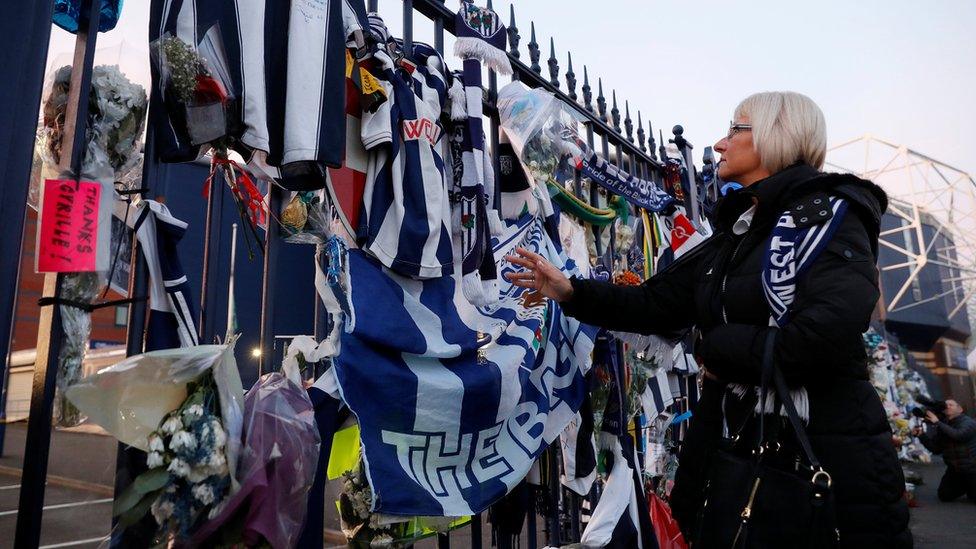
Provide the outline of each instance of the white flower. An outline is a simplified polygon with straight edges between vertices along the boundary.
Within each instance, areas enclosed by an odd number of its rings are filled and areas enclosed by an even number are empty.
[[[164,465],[163,455],[159,452],[153,451],[148,454],[147,459],[147,467],[150,469],[156,468]]]
[[[155,433],[154,433],[149,436],[148,442],[150,451],[155,452],[161,452],[165,451],[164,443],[163,442],[162,437]]]
[[[181,430],[173,434],[170,444],[170,448],[174,451],[178,451],[184,448],[191,450],[195,449],[197,446],[197,442],[194,436],[188,432],[183,430]]]
[[[213,431],[214,437],[214,444],[217,449],[221,448],[225,446],[227,438],[224,430],[219,421],[215,420],[211,420],[210,425]]]
[[[151,513],[158,524],[162,524],[173,514],[175,507],[171,501],[167,500],[164,501],[163,498],[159,498],[151,505]]]
[[[168,434],[172,434],[178,431],[182,430],[183,426],[182,422],[177,415],[171,415],[163,424],[160,429],[163,433]]]
[[[222,512],[225,506],[225,500],[220,503],[216,505],[209,511],[208,515],[208,519],[212,519]]]
[[[204,505],[209,505],[213,503],[215,499],[215,496],[212,487],[206,484],[199,484],[192,488],[191,492],[194,497]]]
[[[200,417],[204,414],[204,410],[202,406],[198,404],[196,404],[187,408],[183,413],[186,417],[195,419]]]
[[[192,483],[199,483],[203,481],[211,475],[212,473],[209,467],[201,466],[196,466],[191,468],[190,472],[187,476],[187,480],[188,480]]]
[[[175,475],[179,477],[185,477],[190,474],[191,469],[187,462],[179,458],[171,460],[168,470]]]
[[[228,468],[226,458],[223,452],[218,450],[211,454],[208,458],[206,463],[211,473],[218,476],[224,476],[228,474]]]

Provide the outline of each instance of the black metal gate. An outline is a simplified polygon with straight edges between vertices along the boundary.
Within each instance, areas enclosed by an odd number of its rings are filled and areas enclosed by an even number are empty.
[[[15,52],[7,51],[9,59],[20,53],[19,81],[6,81],[2,113],[6,161],[0,169],[5,176],[0,203],[4,221],[4,237],[0,243],[0,307],[12,313],[17,284],[24,209],[30,169],[30,157],[50,30],[52,0],[15,0],[29,23],[25,29],[18,17],[6,18],[2,24],[6,34],[23,38]],[[665,142],[656,143],[651,125],[637,112],[636,131],[627,100],[621,114],[616,91],[611,91],[609,106],[601,78],[597,78],[595,99],[588,68],[584,66],[579,95],[571,52],[566,53],[566,69],[562,70],[551,38],[545,72],[540,64],[542,51],[536,37],[535,22],[530,23],[527,64],[522,58],[520,33],[514,7],[510,9],[508,29],[509,55],[514,72],[511,79],[548,91],[578,111],[585,124],[587,144],[626,172],[662,184]],[[51,420],[61,328],[58,307],[45,307],[42,312],[51,319],[43,324],[35,369],[18,513],[15,546],[28,549],[39,545],[51,431]],[[65,168],[77,174],[80,170],[87,102],[78,100],[89,95],[99,15],[99,1],[84,0],[74,59],[66,143],[72,143],[71,155],[65,155]],[[274,355],[275,280],[279,277],[277,259],[281,241],[277,230],[268,230],[265,242],[262,289],[261,348],[261,370],[270,371]],[[454,34],[455,12],[439,0],[402,0],[403,41],[408,52],[414,40],[414,19],[417,14],[434,22],[433,46],[443,54],[445,32]],[[560,504],[544,519],[545,538],[550,546],[579,540],[581,497],[558,487],[558,479],[551,485]],[[498,91],[497,75],[490,71],[484,110],[490,121],[490,141],[496,173],[498,169],[499,120],[496,102]],[[135,302],[129,309],[127,355],[142,353],[147,303]],[[129,295],[145,295],[148,277],[136,243]],[[209,193],[206,250],[219,246],[219,231],[210,230],[220,206],[220,192]],[[116,475],[116,494],[130,482],[129,466],[133,459],[120,444]],[[200,296],[203,335],[213,334],[214,291]],[[586,197],[578,171],[575,180],[575,195],[594,206],[603,207],[607,200],[593,184]],[[143,182],[144,189],[159,169],[151,138],[146,143]],[[0,352],[8,355],[13,315],[0,315]],[[204,287],[219,287],[209,252],[204,252]],[[482,523],[480,515],[471,522],[472,547],[481,547]],[[527,527],[529,549],[536,547],[536,513],[530,512]],[[274,211],[281,205],[282,191],[272,187],[269,207]],[[672,141],[682,150],[691,149],[676,125]],[[45,295],[58,296],[60,277],[51,277]],[[438,537],[439,547],[450,547],[449,533]],[[376,11],[378,0],[368,0],[369,11]],[[2,450],[4,425],[0,422],[0,454]],[[599,254],[600,229],[594,226]]]

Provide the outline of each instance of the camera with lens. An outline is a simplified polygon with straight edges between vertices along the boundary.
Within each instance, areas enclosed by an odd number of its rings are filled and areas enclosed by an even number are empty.
[[[926,412],[930,411],[939,416],[943,416],[946,409],[946,401],[933,400],[922,397],[917,398],[917,400],[922,406],[913,408],[910,413],[917,418],[925,418]]]

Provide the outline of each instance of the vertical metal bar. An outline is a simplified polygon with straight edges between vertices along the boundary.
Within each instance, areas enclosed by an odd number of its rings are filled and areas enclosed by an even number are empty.
[[[433,21],[434,25],[434,45],[437,52],[443,55],[444,51],[444,29],[443,20],[439,17],[435,17]],[[412,43],[412,28],[413,24],[412,17],[412,0],[405,0],[404,5],[404,27],[405,31],[404,35],[405,47],[405,51],[409,52],[413,49],[406,46],[408,33],[406,29],[410,29],[409,35]],[[437,534],[437,541],[438,549],[450,549],[450,532],[443,532]],[[477,514],[473,519],[480,518]],[[442,4],[444,0],[440,0]]]
[[[549,491],[550,507],[550,512],[548,517],[548,532],[547,545],[553,547],[559,547],[562,541],[561,537],[560,514],[560,500],[559,461],[558,451],[556,445],[551,445],[547,450],[549,463],[548,476],[546,484]]]
[[[581,537],[580,510],[582,503],[582,499],[579,495],[572,491],[569,491],[569,499],[571,523],[571,534],[573,542],[578,542]]]
[[[599,196],[598,185],[591,178],[589,186],[589,204],[594,207],[599,207]],[[598,256],[602,256],[602,244],[600,238],[600,228],[593,225],[592,230],[595,237],[595,248]],[[586,124],[586,132],[587,142],[590,148],[594,149],[594,132],[592,124]]]
[[[133,298],[145,296],[146,300],[132,302],[129,306],[127,322],[126,355],[132,356],[143,352],[144,348],[148,313],[148,268],[141,246],[133,232],[132,241],[132,257],[134,262],[130,267],[131,276],[128,295]],[[116,497],[140,474],[146,470],[146,453],[119,442],[117,449],[114,495]],[[140,528],[143,522],[125,529],[117,529],[117,519],[113,517],[110,547],[134,547],[151,545],[155,522],[150,516],[145,518],[147,528]],[[141,187],[146,190],[155,179],[158,163],[156,159],[154,134],[149,130],[143,152],[143,170],[141,180]]]
[[[35,547],[39,545],[51,433],[51,423],[58,362],[63,334],[60,306],[55,304],[41,309],[31,399],[20,492],[14,545],[18,549]],[[70,171],[76,179],[80,179],[84,153],[93,59],[100,15],[100,4],[90,0],[85,0],[81,6],[66,113],[65,138],[61,145],[70,144],[71,148],[69,155],[62,148],[61,161],[62,171]],[[46,275],[43,295],[58,298],[63,280],[63,275]]]
[[[267,229],[265,235],[265,246],[262,281],[262,298],[260,344],[261,354],[259,362],[258,376],[273,370],[274,344],[275,297],[277,285],[277,278],[278,258],[280,246],[280,229],[276,224],[275,216],[269,215],[267,219]],[[269,187],[269,212],[279,212],[282,199],[283,190],[272,183]]]
[[[413,0],[403,0],[403,49],[408,58],[412,57],[413,47]]]
[[[211,260],[213,255],[219,253],[220,245],[220,229],[222,217],[224,193],[223,167],[218,167],[216,175],[209,181],[207,211],[204,227],[204,248],[202,260],[201,292],[199,318],[199,340],[202,345],[212,343],[216,333],[214,316],[216,312],[217,289],[219,285],[215,269],[211,269]]]
[[[117,447],[114,497],[118,497],[134,480],[138,475],[147,470],[145,452],[119,442]],[[146,517],[138,523],[127,528],[118,528],[117,517],[113,517],[110,547],[115,548],[151,546],[156,524],[152,517]],[[143,352],[147,316],[146,301],[134,302],[129,305],[127,328],[126,355],[132,356]],[[144,254],[137,240],[133,234],[133,256],[134,263],[131,267],[132,277],[130,281],[129,297],[148,296],[148,273]],[[147,171],[150,160],[147,153],[143,169]],[[144,174],[143,181],[147,179]]]
[[[23,2],[23,16],[4,18],[0,23],[0,33],[8,39],[5,45],[7,75],[0,84],[0,95],[6,99],[0,106],[0,124],[5,130],[0,136],[0,189],[0,217],[3,221],[0,242],[0,457],[4,452],[6,420],[5,416],[9,370],[9,355],[15,320],[26,206],[29,187],[36,122],[43,83],[50,36],[53,3],[46,0]]]
[[[600,135],[603,158],[605,161],[610,162],[609,140],[607,134],[604,133]],[[596,240],[596,248],[598,255],[602,256],[604,252],[602,241],[602,228],[594,226],[593,228]],[[593,182],[591,189],[591,201],[593,206],[598,208],[602,206],[601,201],[601,197],[598,191],[598,186]],[[613,225],[611,222],[609,230],[613,231]],[[612,240],[610,243],[612,247]]]
[[[500,121],[498,112],[496,107],[489,116],[490,123],[489,126],[490,130],[489,135],[491,147],[492,168],[496,174],[500,174],[500,168],[498,151],[499,149],[499,131]],[[489,100],[492,105],[497,107],[497,76],[494,70],[489,70],[489,88],[488,90]],[[492,197],[493,206],[496,211],[501,211],[501,197],[500,186],[497,182],[499,177],[496,175],[496,182],[494,196]]]
[[[482,549],[482,513],[472,516],[471,529],[471,549]]]
[[[535,498],[533,493],[529,500],[528,512],[526,517],[527,525],[527,545],[528,549],[537,549],[537,536],[536,513]]]
[[[443,55],[444,51],[444,22],[439,16],[433,19],[434,27],[434,45],[437,52]],[[445,0],[437,0],[443,4]]]

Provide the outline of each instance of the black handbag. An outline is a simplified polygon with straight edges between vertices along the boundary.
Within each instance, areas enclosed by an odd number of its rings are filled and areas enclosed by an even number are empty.
[[[747,421],[743,422],[726,442],[728,449],[721,448],[714,451],[708,468],[698,532],[693,547],[700,548],[835,547],[839,542],[830,475],[822,468],[813,451],[782,374],[773,362],[773,347],[777,330],[771,329],[765,341],[760,390],[761,410],[765,412],[767,388],[770,380],[775,388],[777,405],[784,408],[806,463],[802,463],[798,455],[793,467],[782,467],[779,460],[775,466],[769,456],[781,450],[778,431],[770,436],[765,424],[764,414],[759,414],[758,441],[745,458],[740,450],[740,436]]]

